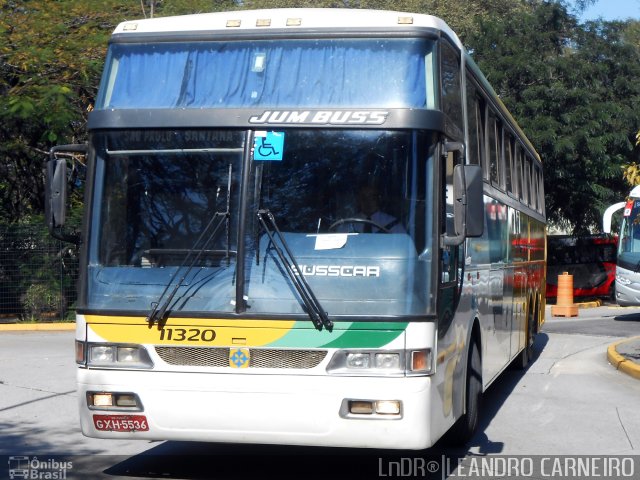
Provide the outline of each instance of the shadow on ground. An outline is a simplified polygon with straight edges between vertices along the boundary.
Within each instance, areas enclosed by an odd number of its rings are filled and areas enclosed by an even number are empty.
[[[401,477],[402,470],[417,473],[420,478],[446,479],[446,461],[451,467],[447,473],[454,473],[458,459],[471,455],[501,454],[505,444],[498,439],[489,439],[485,431],[507,398],[527,371],[508,369],[486,393],[478,431],[466,449],[449,448],[440,443],[429,449],[421,451],[403,451],[259,445],[220,444],[193,442],[165,442],[138,455],[122,459],[101,471],[108,478],[228,479],[234,480],[267,478],[290,479],[345,479],[352,480],[385,477]],[[534,363],[550,339],[545,333],[539,333],[534,344]],[[430,471],[427,467],[437,465],[437,469]]]

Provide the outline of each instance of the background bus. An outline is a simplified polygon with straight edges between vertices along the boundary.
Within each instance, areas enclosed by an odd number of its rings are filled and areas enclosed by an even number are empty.
[[[117,27],[111,39],[99,95],[89,119],[89,143],[88,164],[76,339],[81,428],[85,435],[103,438],[135,438],[413,449],[431,446],[447,432],[461,444],[470,438],[477,424],[482,393],[514,360],[524,367],[531,359],[534,337],[544,319],[545,227],[542,167],[539,157],[450,28],[442,20],[426,15],[366,10],[294,9],[228,12],[125,22]],[[49,164],[49,224],[53,233],[63,236],[65,162],[53,150]],[[364,192],[375,198],[375,213],[364,199]]]
[[[603,217],[603,231],[609,234],[612,230],[612,215],[621,209],[623,212],[620,224],[618,238],[617,261],[615,281],[615,298],[618,304],[624,306],[640,305],[640,186],[636,186],[631,191],[626,201],[615,204],[608,208]]]
[[[614,299],[616,260],[617,238],[606,234],[582,236],[552,235],[547,237],[548,246],[547,267],[547,283],[546,294],[547,298],[557,298],[558,276],[566,272],[573,276],[573,298],[599,298]]]

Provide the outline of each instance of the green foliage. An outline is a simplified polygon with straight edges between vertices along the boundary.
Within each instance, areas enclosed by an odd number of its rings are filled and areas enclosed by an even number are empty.
[[[468,47],[498,93],[539,150],[545,164],[547,209],[550,220],[568,224],[577,232],[593,228],[600,223],[600,212],[608,205],[623,198],[628,188],[624,179],[625,166],[638,168],[639,163],[635,134],[640,128],[638,119],[640,79],[640,21],[578,23],[574,14],[599,0],[398,0],[391,2],[379,0],[163,0],[63,0],[0,0],[0,221],[18,222],[40,214],[43,209],[43,158],[52,145],[86,141],[86,114],[93,106],[109,36],[119,22],[130,19],[245,8],[302,7],[338,7],[384,9],[433,14],[444,18]],[[72,199],[74,216],[82,209],[78,194]]]
[[[2,0],[0,4],[0,221],[16,222],[44,211],[44,188],[42,172],[46,153],[55,144],[86,142],[86,115],[93,107],[109,38],[117,23],[128,19],[139,18],[150,13],[148,0],[101,0],[97,1],[73,0],[58,1],[44,0]],[[193,13],[231,7],[236,4],[231,0],[217,2],[198,0],[153,1],[157,15]]]
[[[640,164],[633,162],[629,164],[625,164],[622,166],[623,172],[623,176],[629,185],[633,187],[639,185],[640,185]],[[640,146],[640,130],[636,134],[636,146]]]
[[[75,246],[53,239],[49,234],[41,216],[34,218],[34,224],[27,225],[23,224],[4,225],[0,223],[0,314],[20,316],[24,320],[51,318],[59,319],[71,312],[76,298],[75,283],[78,271],[78,250]]]
[[[547,215],[552,222],[569,226],[576,234],[596,229],[601,222],[601,214],[607,206],[625,197],[627,188],[621,175],[622,165],[638,158],[638,149],[634,149],[634,136],[640,125],[640,56],[638,49],[624,39],[624,22],[592,22],[582,25],[560,4],[552,2],[532,2],[534,11],[506,21],[491,19],[482,21],[479,34],[468,39],[473,48],[475,59],[505,103],[539,151],[544,162]]]
[[[506,19],[530,10],[530,6],[520,0],[396,0],[391,2],[383,0],[243,0],[243,6],[248,9],[305,7],[310,8],[345,8],[391,10],[435,15],[445,20],[462,39],[473,33],[478,33],[478,19],[492,17]]]
[[[26,291],[22,299],[25,311],[26,319],[31,320],[40,319],[49,314],[54,314],[58,315],[62,308],[64,302],[59,289],[49,284],[44,284],[31,284]]]
[[[135,10],[123,8],[120,1],[85,2],[74,0],[52,2],[44,0],[15,1],[0,2],[0,184],[0,218],[4,221],[17,221],[43,210],[43,183],[42,174],[44,154],[55,144],[81,142],[86,139],[85,127],[87,110],[91,108],[96,91],[108,37],[119,19],[118,13],[127,15]]]

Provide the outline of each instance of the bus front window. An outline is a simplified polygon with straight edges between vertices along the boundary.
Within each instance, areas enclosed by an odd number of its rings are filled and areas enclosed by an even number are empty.
[[[169,130],[147,130],[95,134],[93,140],[96,147],[96,182],[89,256],[88,302],[90,307],[108,309],[149,310],[151,304],[159,301],[165,288],[184,274],[189,265],[194,266],[182,284],[181,303],[172,307],[198,311],[210,310],[232,311],[235,291],[231,285],[237,249],[237,215],[226,215],[238,209],[244,135],[240,132]]]
[[[619,254],[634,254],[638,256],[638,261],[640,261],[640,200],[633,200],[630,209],[628,206],[629,214],[624,216],[620,234],[619,247]]]
[[[270,212],[297,264],[297,275],[303,275],[326,310],[333,315],[395,315],[424,314],[428,307],[429,258],[431,250],[433,209],[430,202],[432,194],[426,187],[431,181],[433,139],[429,134],[421,132],[358,131],[346,130],[291,130],[274,133],[283,136],[283,155],[276,160],[254,155],[252,163],[253,210]],[[247,259],[248,283],[246,291],[251,312],[282,313],[300,313],[300,302],[277,252],[281,242],[272,240],[255,218],[249,215],[247,228],[255,239]]]
[[[425,131],[286,129],[273,132],[198,130],[155,130],[95,133],[92,140],[97,155],[87,276],[87,300],[89,308],[147,313],[169,295],[171,315],[193,312],[226,313],[246,312],[253,315],[305,315],[309,305],[296,285],[305,280],[322,307],[331,317],[365,315],[370,317],[420,315],[433,312],[431,288],[434,267],[431,262],[434,216],[432,183],[435,134]],[[254,149],[246,149],[247,138],[255,133]],[[276,249],[289,250],[285,260]],[[264,219],[273,219],[273,225],[265,226]]]

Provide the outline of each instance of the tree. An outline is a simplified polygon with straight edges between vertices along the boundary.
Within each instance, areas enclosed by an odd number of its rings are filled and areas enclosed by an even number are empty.
[[[434,14],[444,18],[461,37],[489,79],[539,150],[545,163],[548,218],[564,224],[579,232],[597,226],[602,208],[624,196],[627,188],[621,176],[623,165],[638,166],[635,132],[639,131],[638,113],[640,28],[637,22],[593,22],[581,26],[568,10],[568,1],[538,0],[399,0],[392,2],[377,0],[226,0],[102,0],[98,2],[31,0],[2,0],[0,4],[0,221],[16,221],[43,211],[43,157],[52,145],[86,141],[86,112],[92,108],[111,30],[122,20],[153,16],[162,16],[218,10],[296,6],[374,8]],[[578,0],[579,9],[598,0]]]
[[[2,0],[0,4],[0,222],[16,222],[42,212],[44,203],[43,167],[44,156],[53,145],[84,142],[86,138],[86,120],[88,111],[92,109],[99,82],[109,37],[117,24],[121,21],[143,17],[144,0],[106,0],[88,2],[83,0],[50,1],[46,0]],[[153,0],[156,15],[191,13],[210,10],[214,7],[222,9],[237,7],[233,0],[215,2],[200,0]]]
[[[96,91],[108,36],[118,16],[133,13],[122,7],[121,2],[103,1],[99,9],[82,1],[50,2],[42,0],[4,2],[1,7],[0,30],[0,53],[2,61],[0,68],[0,188],[0,219],[14,221],[43,210],[43,156],[53,144],[84,141],[86,111],[91,107]]]
[[[624,30],[624,37],[627,42],[635,46],[636,50],[640,50],[640,21],[629,20],[625,29]],[[640,164],[633,161],[623,166],[624,171],[623,175],[628,184],[633,187],[634,186],[640,185]],[[640,131],[638,131],[636,135],[636,146],[640,148]]]
[[[435,15],[445,20],[463,40],[468,35],[478,32],[478,19],[493,17],[506,19],[530,10],[530,6],[520,0],[396,0],[392,1],[380,0],[243,0],[243,9],[306,7],[372,9],[391,10]],[[584,0],[589,2],[595,0]]]
[[[593,22],[579,24],[562,3],[531,1],[533,12],[505,21],[493,19],[481,21],[480,33],[467,39],[477,62],[541,155],[545,168],[545,181],[547,216],[553,222],[580,234],[595,229],[601,222],[601,215],[606,207],[624,197],[627,189],[621,175],[622,165],[638,158],[634,135],[640,126],[640,83],[636,82],[640,73],[639,50],[624,40],[624,22]]]

